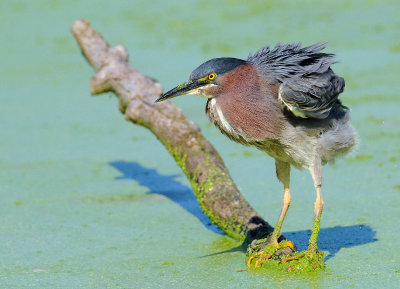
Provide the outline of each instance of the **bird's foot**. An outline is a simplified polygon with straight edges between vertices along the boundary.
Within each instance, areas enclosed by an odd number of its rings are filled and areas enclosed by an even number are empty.
[[[324,268],[324,260],[322,251],[318,251],[316,247],[310,246],[307,250],[300,252],[296,251],[295,245],[290,241],[285,240],[276,245],[268,243],[264,248],[257,247],[257,245],[250,246],[247,253],[247,266],[249,269],[266,268],[270,269],[275,268],[290,272],[294,272],[315,271]],[[265,242],[266,239],[257,241],[260,243]]]
[[[310,247],[306,250],[301,252],[297,252],[291,255],[282,258],[279,264],[287,266],[287,271],[314,271],[325,268],[324,261],[324,252],[316,250],[318,248],[310,248]]]
[[[279,258],[280,255],[287,255],[293,252],[293,248],[295,248],[294,244],[291,241],[285,240],[279,243],[275,244],[268,243],[265,247],[259,251],[253,252],[249,252],[248,250],[248,254],[247,267],[250,268],[251,267],[253,260],[255,260],[254,265],[254,269],[258,267],[263,264],[266,260],[273,258],[274,259]]]

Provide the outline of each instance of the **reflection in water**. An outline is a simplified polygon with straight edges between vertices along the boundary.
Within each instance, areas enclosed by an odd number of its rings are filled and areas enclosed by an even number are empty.
[[[113,161],[108,164],[120,171],[124,175],[116,179],[129,179],[137,181],[141,185],[146,187],[150,190],[149,194],[159,194],[168,198],[178,204],[188,212],[198,218],[201,223],[208,229],[219,234],[224,234],[215,224],[214,226],[211,221],[203,212],[200,207],[198,202],[191,189],[174,180],[177,175],[161,175],[154,169],[146,168],[135,162]]]
[[[203,213],[191,189],[174,180],[177,175],[161,175],[154,169],[146,168],[135,162],[114,161],[108,164],[120,171],[124,175],[116,179],[129,179],[137,181],[141,185],[147,187],[151,193],[163,195],[178,204],[187,211],[198,218],[201,223],[209,230],[222,234],[224,233],[215,225],[211,224],[211,220]],[[376,236],[376,232],[368,225],[358,224],[350,226],[338,226],[330,228],[321,228],[318,241],[318,245],[320,250],[329,252],[329,256],[324,259],[328,260],[336,255],[341,248],[347,248],[361,245],[377,241]],[[304,231],[285,232],[284,235],[295,243],[299,251],[307,249],[308,240],[311,235],[311,230],[302,230]],[[241,246],[208,255],[203,257],[211,256],[226,253],[246,250],[247,246]]]

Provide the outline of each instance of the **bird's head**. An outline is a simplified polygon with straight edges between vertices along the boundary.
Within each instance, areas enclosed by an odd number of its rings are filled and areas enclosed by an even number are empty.
[[[247,62],[243,60],[234,58],[216,58],[207,61],[195,69],[191,74],[188,82],[181,84],[167,92],[157,99],[156,102],[160,102],[177,96],[186,94],[189,95],[199,95],[208,98],[212,98],[217,96],[224,91],[224,87],[228,78],[224,78],[225,74],[234,70],[239,66],[247,64]]]

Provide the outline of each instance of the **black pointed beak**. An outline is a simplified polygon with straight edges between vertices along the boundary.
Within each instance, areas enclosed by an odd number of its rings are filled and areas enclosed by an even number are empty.
[[[178,96],[189,93],[191,91],[204,85],[206,83],[196,80],[191,80],[182,84],[181,84],[167,92],[157,99],[155,102],[159,102]]]

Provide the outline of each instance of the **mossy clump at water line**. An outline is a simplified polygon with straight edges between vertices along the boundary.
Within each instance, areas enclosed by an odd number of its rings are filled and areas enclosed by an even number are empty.
[[[268,246],[262,249],[263,244],[267,243],[267,239],[262,239],[257,241],[256,245],[254,247],[250,246],[248,247],[246,255],[246,264],[250,259],[249,269],[258,270],[262,270],[286,272],[295,272],[299,273],[319,271],[325,268],[324,262],[323,251],[314,251],[308,250],[300,252],[296,251],[291,254],[287,255],[277,255],[273,254],[271,258],[265,259],[260,262],[257,267],[255,265],[260,257],[261,258],[260,252],[267,250],[268,252]]]

